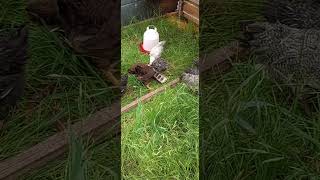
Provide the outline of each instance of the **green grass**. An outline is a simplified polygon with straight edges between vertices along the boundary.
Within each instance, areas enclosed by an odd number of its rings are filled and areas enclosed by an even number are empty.
[[[145,104],[141,104],[136,108],[128,113],[122,114],[122,174],[124,179],[198,179],[199,175],[198,128],[198,97],[191,92],[184,85],[180,85],[173,89],[167,89],[165,93],[158,95],[149,102]],[[122,29],[122,73],[127,73],[127,70],[136,62],[148,63],[149,57],[140,53],[138,47],[147,25],[151,24],[156,26],[159,32],[161,40],[167,41],[162,58],[163,57],[169,62],[169,68],[165,73],[169,81],[179,77],[184,70],[192,65],[194,59],[198,57],[198,35],[193,24],[188,24],[186,29],[179,29],[176,24],[166,18],[157,19],[127,26]],[[128,91],[122,99],[122,104],[125,105],[134,99],[147,93],[148,89],[144,86],[133,76],[129,76]],[[154,82],[150,85],[154,89],[162,85]]]
[[[261,71],[255,67],[255,57],[245,57],[241,63],[235,63],[232,71],[217,79],[209,75],[202,75],[202,95],[200,99],[200,116],[201,162],[202,166],[200,172],[205,173],[206,179],[257,179],[261,180],[278,179],[320,179],[319,143],[320,137],[319,112],[308,118],[297,101],[288,101],[288,92],[282,90]],[[212,11],[208,10],[203,25],[211,28],[201,34],[200,43],[202,52],[219,47],[235,39],[239,34],[238,21],[243,20],[262,20],[259,14],[262,4],[260,0],[233,0],[229,1],[205,1]]]
[[[27,76],[25,94],[15,110],[13,111],[6,124],[6,128],[1,130],[0,135],[0,160],[10,157],[44,140],[48,137],[59,131],[57,127],[57,121],[64,123],[68,128],[68,125],[84,118],[98,110],[111,104],[115,97],[111,86],[102,79],[98,71],[88,62],[83,57],[76,55],[67,47],[61,34],[49,32],[49,28],[29,22],[28,18],[25,11],[25,1],[0,1],[0,24],[8,26],[25,23],[27,23],[30,31],[29,44],[29,58],[27,66]],[[115,144],[119,144],[106,139],[104,144],[98,145],[92,150],[92,144],[86,144],[81,148],[91,150],[83,156],[87,163],[88,170],[85,172],[89,180],[93,178],[98,179],[112,177],[112,169],[116,163],[112,164],[115,155],[109,152],[115,152],[115,149],[119,149]],[[66,179],[71,170],[65,170],[70,164],[74,164],[72,159],[54,162],[47,168],[42,169],[30,175],[21,178],[23,179]],[[77,153],[75,149],[69,154]]]
[[[142,54],[139,50],[139,45],[142,41],[143,35],[148,25],[155,25],[157,28],[160,35],[160,40],[165,40],[166,42],[162,57],[167,60],[169,64],[169,68],[164,74],[168,77],[168,81],[172,80],[178,77],[186,68],[190,66],[195,58],[198,57],[199,49],[198,45],[199,35],[194,29],[195,29],[194,25],[190,24],[184,29],[177,28],[177,25],[173,22],[166,18],[162,18],[158,19],[150,20],[144,22],[123,27],[122,34],[122,41],[121,46],[122,50],[121,55],[121,67],[122,73],[127,73],[128,69],[134,64],[139,62],[142,63],[149,63],[149,56]],[[148,92],[148,89],[138,81],[137,81],[135,77],[130,75],[129,80],[130,85],[126,94],[122,99],[122,104],[127,104],[134,99],[139,96]],[[160,86],[161,85],[154,81],[151,85],[152,89]]]
[[[199,102],[197,97],[190,93],[190,90],[183,85],[179,85],[178,87],[168,90],[163,94],[156,97],[150,102],[146,104],[140,104],[136,110],[122,116],[122,170],[123,178],[128,179],[198,179],[199,175],[199,169],[198,134],[199,134],[198,127],[198,106]]]
[[[124,179],[196,179],[199,177],[198,170],[199,165],[198,138],[198,97],[193,94],[190,90],[183,85],[179,85],[173,89],[169,89],[164,93],[157,96],[151,101],[138,107],[127,113],[122,115],[121,159],[122,163],[122,174]],[[193,36],[189,31],[184,32],[173,25],[165,19],[159,19],[152,22],[157,25],[158,29],[167,38],[172,37],[171,46],[169,42],[164,57],[167,58],[171,65],[177,64],[168,70],[167,75],[172,79],[176,78],[185,68],[191,65],[193,59],[197,57],[196,50],[198,46],[196,40],[189,42],[188,47],[184,45],[185,41],[183,38]],[[84,176],[90,179],[106,179],[111,178],[114,172],[108,169],[113,161],[109,153],[108,149],[117,148],[111,141],[103,141],[102,143],[95,145],[89,143],[83,145],[85,147],[83,158],[86,169],[79,171],[84,172]],[[123,33],[127,33],[127,37],[122,38],[122,43],[127,45],[122,47],[122,62],[126,59],[131,60],[121,64],[124,72],[136,60],[133,58],[138,56],[146,61],[149,59],[145,56],[140,54],[137,47],[137,41],[133,41],[132,38],[138,36],[140,31],[143,33],[146,22],[138,25],[130,25],[123,30]],[[47,167],[26,176],[26,179],[36,180],[45,179],[65,179],[70,172],[69,168],[73,161],[69,160],[57,161],[52,163]],[[134,98],[144,95],[148,90],[131,75],[129,83],[129,91],[124,97],[122,103],[124,104]],[[82,151],[76,153],[71,150],[70,155],[74,154],[79,156]],[[166,32],[163,28],[170,28],[172,33]],[[153,88],[161,86],[154,83]],[[78,165],[76,168],[85,168]],[[184,49],[178,49],[181,45]],[[81,145],[76,151],[82,148]],[[130,33],[133,37],[128,37]],[[186,58],[186,62],[181,60]],[[181,42],[176,44],[174,42]]]
[[[56,124],[58,120],[68,125],[85,117],[99,109],[110,104],[114,98],[112,90],[108,84],[100,77],[99,72],[80,56],[74,54],[70,49],[65,47],[64,38],[60,34],[49,32],[49,28],[29,23],[30,30],[29,47],[30,56],[27,68],[27,83],[25,96],[16,109],[8,119],[7,127],[0,135],[0,160],[12,156],[58,132]],[[123,140],[125,141],[123,162],[135,168],[131,171],[125,167],[124,173],[125,177],[138,179],[143,177],[150,178],[164,177],[190,179],[198,177],[198,137],[197,98],[182,85],[170,90],[150,103],[143,105],[143,112],[148,111],[148,115],[144,113],[137,119],[141,124],[137,125],[137,131],[131,129],[130,124],[136,122],[126,118],[133,116],[139,108],[123,116]],[[119,155],[110,152],[118,152],[119,139],[110,140],[107,134],[101,142],[94,144],[88,139],[77,139],[71,138],[70,151],[67,158],[58,159],[38,170],[25,175],[19,179],[35,180],[50,179],[94,179],[114,179],[117,173],[114,168],[118,164],[113,159],[119,159]],[[170,81],[178,77],[186,67],[190,66],[193,59],[198,56],[198,33],[193,32],[194,26],[190,25],[184,30],[179,29],[171,22],[163,18],[136,25],[131,25],[123,29],[122,50],[122,72],[125,72],[135,62],[148,62],[148,57],[139,53],[138,46],[147,24],[152,23],[158,27],[162,39],[167,41],[167,43],[163,57],[168,60],[170,67],[166,74]],[[1,1],[0,6],[2,10],[0,16],[1,23],[7,25],[29,22],[24,10],[25,4],[21,1]],[[135,98],[147,93],[147,89],[130,76],[129,89],[123,100],[123,104],[128,103]],[[141,131],[148,133],[144,140],[150,140],[150,145],[145,149],[129,149],[133,144],[143,146],[138,136]],[[156,88],[161,85],[153,83],[151,87]],[[147,155],[143,157],[139,155],[138,150]],[[155,153],[161,150],[159,157]],[[134,160],[136,167],[132,164]],[[151,167],[145,169],[146,165]],[[163,108],[160,112],[158,108]],[[150,166],[152,161],[154,165]]]
[[[110,104],[114,97],[112,90],[109,85],[102,80],[96,70],[86,61],[82,57],[74,55],[70,49],[66,48],[62,37],[58,34],[52,33],[45,27],[29,23],[30,34],[29,43],[29,57],[27,68],[27,78],[25,91],[25,95],[22,101],[18,104],[18,108],[12,114],[7,123],[7,127],[0,135],[0,159],[4,159],[17,153],[24,149],[33,145],[43,140],[57,131],[55,124],[58,120],[66,124],[71,123],[89,115],[97,110]],[[19,24],[27,22],[26,16],[23,12],[24,6],[24,2],[6,1],[1,1],[0,7],[7,11],[19,9],[21,10],[14,15],[7,13],[1,14],[1,23],[6,25],[10,22],[13,24]]]

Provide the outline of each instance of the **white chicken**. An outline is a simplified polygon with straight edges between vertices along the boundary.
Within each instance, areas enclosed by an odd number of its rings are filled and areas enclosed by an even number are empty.
[[[152,48],[149,55],[150,55],[150,60],[149,65],[153,65],[152,64],[156,59],[160,58],[164,48],[164,46],[166,42],[167,41],[162,41],[160,42],[155,46]]]

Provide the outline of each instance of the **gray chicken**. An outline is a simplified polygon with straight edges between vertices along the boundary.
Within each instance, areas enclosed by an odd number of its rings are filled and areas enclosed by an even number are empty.
[[[314,90],[320,90],[320,31],[315,29],[300,29],[292,28],[282,24],[258,23],[255,23],[246,25],[245,32],[248,44],[251,50],[257,57],[257,63],[261,65],[272,79],[281,84],[290,87],[296,94],[298,90],[300,94],[306,97],[310,94],[314,92]]]
[[[0,31],[0,121],[4,119],[7,115],[12,107],[16,105],[17,101],[20,99],[23,94],[24,85],[25,77],[25,65],[27,61],[28,33],[27,27],[23,26],[22,27],[12,28],[2,28]]]
[[[182,82],[183,82],[192,90],[196,92],[199,92],[199,61],[198,59],[194,61],[194,65],[193,67],[188,69],[183,73],[181,77],[180,77]]]
[[[162,72],[166,71],[168,68],[168,63],[164,60],[166,59],[160,58],[156,59],[156,60],[152,62],[151,67],[153,67],[156,71],[161,73]]]

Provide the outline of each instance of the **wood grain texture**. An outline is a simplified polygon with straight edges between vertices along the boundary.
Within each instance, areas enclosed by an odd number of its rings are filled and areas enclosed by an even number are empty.
[[[158,94],[164,91],[168,88],[172,87],[176,85],[180,82],[180,79],[178,78],[161,87],[153,91],[130,103],[122,108],[121,107],[121,112],[124,113],[129,111],[135,107],[137,107],[139,103],[143,103],[148,101],[153,97]]]
[[[223,72],[231,68],[232,66],[232,59],[243,56],[247,53],[246,49],[242,48],[239,46],[239,42],[235,41],[228,44],[228,45],[215,50],[209,53],[204,54],[200,59],[199,67],[201,72],[211,71],[212,72],[216,71],[218,73]]]
[[[182,12],[184,17],[189,20],[193,22],[198,25],[199,25],[200,21],[199,23],[199,3],[195,3],[194,1],[187,0],[183,2],[182,7]]]

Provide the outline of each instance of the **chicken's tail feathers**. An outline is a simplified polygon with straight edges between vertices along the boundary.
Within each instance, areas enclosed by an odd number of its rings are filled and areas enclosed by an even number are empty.
[[[159,44],[160,45],[162,46],[165,45],[166,41],[160,41]]]

